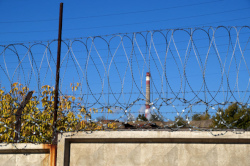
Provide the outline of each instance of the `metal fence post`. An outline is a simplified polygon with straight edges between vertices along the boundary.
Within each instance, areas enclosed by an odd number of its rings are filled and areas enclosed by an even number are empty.
[[[57,149],[57,134],[56,129],[57,115],[58,107],[59,99],[58,101],[59,94],[58,96],[59,86],[59,81],[60,67],[60,63],[61,45],[62,28],[62,24],[63,8],[63,3],[60,3],[59,21],[58,41],[57,58],[56,75],[55,91],[54,102],[54,111],[53,128],[52,142],[54,150],[55,151],[51,154],[51,158],[55,159],[54,160],[52,164],[56,165]]]

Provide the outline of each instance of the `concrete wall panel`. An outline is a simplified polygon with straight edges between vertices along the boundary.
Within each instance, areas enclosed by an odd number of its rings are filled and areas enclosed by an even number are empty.
[[[71,166],[80,166],[84,165],[89,166],[138,166],[168,166],[211,166],[250,166],[250,133],[246,132],[241,134],[237,134],[230,132],[224,135],[214,137],[210,132],[192,132],[180,131],[176,132],[160,131],[114,131],[110,132],[106,131],[97,131],[92,133],[86,133],[82,132],[74,133],[68,133],[59,137],[60,142],[58,146],[58,165]]]
[[[0,166],[49,166],[49,154],[26,154],[28,155],[22,154],[1,154],[0,157]]]
[[[174,166],[195,166],[193,165],[202,166],[237,166],[235,165],[244,166],[249,166],[250,164],[249,153],[250,145],[232,144],[182,144],[160,143],[110,143],[106,144],[98,143],[89,144],[83,143],[72,143],[70,149],[70,166],[80,166],[84,165],[89,166],[153,166],[167,166],[165,165]]]
[[[41,144],[40,145],[19,143],[17,144],[7,144],[9,145],[0,144],[1,145],[0,150],[0,166],[49,166],[51,162],[50,159],[50,152],[49,145]]]

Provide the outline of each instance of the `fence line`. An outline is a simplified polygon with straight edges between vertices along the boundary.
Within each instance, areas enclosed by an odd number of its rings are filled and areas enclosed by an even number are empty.
[[[139,114],[145,114],[146,86],[146,72],[151,72],[150,95],[151,116],[156,120],[161,121],[163,125],[158,128],[181,128],[187,125],[179,125],[181,116],[188,124],[192,121],[193,116],[197,113],[209,114],[221,117],[218,124],[222,124],[227,128],[231,128],[240,121],[227,121],[220,112],[235,103],[241,108],[249,106],[250,95],[249,91],[250,77],[249,65],[250,59],[249,55],[250,51],[249,47],[250,33],[249,26],[239,27],[221,27],[212,27],[177,29],[159,30],[126,34],[120,34],[63,40],[60,73],[60,99],[58,123],[58,132],[99,129],[98,126],[91,126],[93,122],[101,119],[100,114],[105,114],[105,119],[137,123]],[[24,95],[29,91],[35,91],[32,99],[22,115],[23,128],[28,128],[21,137],[20,142],[50,142],[51,134],[44,135],[45,129],[49,127],[52,119],[48,117],[53,111],[53,87],[55,79],[57,40],[35,43],[20,43],[5,45],[0,45],[0,80],[1,130],[2,136],[16,132],[11,121]],[[249,116],[249,109],[241,115],[241,120]],[[173,126],[166,125],[165,122],[174,122]],[[222,126],[212,126],[217,129]],[[14,137],[10,137],[10,143]],[[4,104],[10,105],[5,108]],[[40,139],[36,139],[38,134]],[[190,126],[196,128],[198,126]]]

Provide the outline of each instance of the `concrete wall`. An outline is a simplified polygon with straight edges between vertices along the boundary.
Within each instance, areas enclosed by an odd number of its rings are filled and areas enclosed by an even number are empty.
[[[32,144],[24,144],[21,143],[17,144],[0,144],[0,166],[49,166],[51,162],[50,153],[50,147],[51,146],[42,144],[38,145]]]
[[[199,132],[183,131],[172,132],[166,131],[96,131],[94,132],[89,132],[67,133],[58,136],[59,143],[57,149],[57,166],[80,166],[84,165],[91,166],[131,166],[145,166],[149,165],[156,166],[166,165],[177,166],[197,166],[195,165],[208,166],[210,165],[215,166],[250,166],[250,132],[238,134],[231,132],[215,137],[210,132],[198,131]],[[52,154],[55,154],[53,146],[42,144],[38,145],[32,144],[23,144],[0,144],[0,166],[53,166],[54,159]]]
[[[161,166],[159,165],[183,166],[188,165],[193,166],[197,165],[206,166],[212,165],[213,166],[219,165],[232,166],[238,165],[243,166],[250,166],[250,133],[246,132],[242,134],[238,134],[231,132],[216,137],[207,132],[194,132],[180,131],[176,132],[160,131],[97,131],[92,133],[79,132],[77,133],[66,133],[59,136],[57,164],[59,166],[66,165],[75,166],[89,165],[94,166],[113,166],[111,165],[128,166],[132,165],[139,166],[153,165]]]

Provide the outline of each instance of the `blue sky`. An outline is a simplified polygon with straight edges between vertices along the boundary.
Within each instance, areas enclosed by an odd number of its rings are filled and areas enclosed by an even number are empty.
[[[107,43],[98,38],[94,41],[98,52],[91,46],[91,42],[87,41],[89,49],[92,48],[91,56],[95,61],[87,60],[86,51],[80,42],[75,42],[71,50],[67,50],[64,45],[62,49],[61,90],[65,93],[69,93],[70,83],[82,82],[82,94],[90,93],[89,88],[98,95],[90,95],[84,104],[99,108],[102,104],[96,104],[96,97],[100,103],[117,103],[115,98],[119,98],[118,106],[126,105],[137,99],[139,92],[145,90],[145,73],[150,70],[141,55],[148,59],[150,51],[156,61],[158,53],[161,59],[155,63],[151,60],[151,72],[154,82],[152,86],[152,101],[159,97],[157,91],[164,92],[161,97],[166,98],[177,97],[171,94],[171,90],[175,92],[182,91],[177,96],[191,100],[196,96],[189,91],[199,91],[204,87],[202,73],[198,63],[206,63],[206,81],[208,88],[205,93],[200,92],[196,97],[209,101],[216,95],[213,105],[217,102],[240,100],[239,98],[233,99],[228,92],[228,86],[235,94],[237,90],[244,91],[248,90],[245,97],[244,101],[249,101],[249,72],[247,68],[250,60],[248,48],[244,53],[247,64],[242,60],[239,46],[236,41],[236,49],[227,49],[228,38],[226,30],[220,29],[216,35],[216,49],[211,49],[207,62],[206,57],[209,46],[207,39],[199,40],[207,37],[201,32],[197,32],[194,38],[199,49],[192,49],[190,56],[186,54],[190,37],[182,31],[175,33],[176,48],[172,41],[169,48],[173,50],[173,53],[168,53],[166,72],[168,77],[169,84],[165,81],[161,82],[162,76],[158,71],[161,65],[159,61],[165,62],[166,43],[160,34],[155,33],[154,40],[155,48],[145,49],[145,44],[142,38],[138,35],[137,40],[139,44],[135,50],[132,60],[134,64],[132,68],[138,84],[129,84],[133,81],[130,74],[125,72],[128,63],[122,46],[118,46],[121,40],[117,38],[112,39],[110,46],[110,53],[107,49]],[[0,23],[0,44],[5,45],[16,43],[23,43],[28,47],[32,43],[42,41],[46,46],[46,41],[51,41],[58,37],[58,28],[59,6],[60,2],[64,3],[62,39],[67,41],[84,37],[104,35],[103,38],[108,39],[112,38],[106,35],[120,33],[127,33],[145,31],[165,29],[211,26],[249,26],[250,20],[250,1],[245,0],[239,1],[228,0],[194,1],[181,0],[177,1],[164,0],[160,1],[62,1],[55,0],[51,1],[6,1],[0,0],[0,12],[1,16]],[[31,66],[27,50],[16,44],[19,55],[24,58],[22,62],[25,72],[21,73],[15,72],[24,69],[16,68],[18,60],[9,49],[1,53],[0,72],[2,86],[7,79],[4,74],[7,65],[9,74],[18,81],[29,82],[30,88],[37,89],[37,76],[31,67],[35,68],[41,77],[40,83],[54,85],[53,74],[55,70],[55,64],[51,63],[52,71],[43,69],[49,69],[45,56],[48,52],[45,47],[40,45],[32,47],[32,52],[37,65]],[[242,49],[249,46],[249,31],[243,29],[241,39]],[[166,107],[162,111],[175,112],[177,106],[182,103],[178,100]],[[183,68],[182,64],[188,56],[186,69],[188,82],[182,80]],[[133,113],[138,112],[145,103],[141,101],[132,108]],[[230,79],[226,80],[225,73],[221,78],[221,64],[223,64]],[[54,58],[56,57],[56,49],[57,43],[53,42],[50,47]],[[125,38],[124,43],[128,54],[131,47],[131,42]],[[194,110],[198,112],[205,111],[205,107],[199,106],[199,102]],[[108,85],[107,74],[103,70],[109,68],[111,76]],[[112,55],[119,68],[117,73],[116,66],[111,63]],[[198,50],[202,60],[198,61],[195,55]],[[82,77],[88,77],[88,88]],[[186,106],[181,105],[177,110],[181,112]],[[218,61],[217,52],[220,52],[221,63]],[[112,90],[116,95],[107,95]],[[88,69],[83,67],[88,61]],[[241,71],[237,79],[237,70]],[[235,62],[230,60],[237,56]],[[194,103],[199,100],[196,99],[189,103]],[[131,91],[135,94],[130,98]],[[177,115],[170,113],[172,118]],[[122,85],[123,78],[127,78]],[[78,61],[82,67],[77,66]],[[217,95],[217,91],[227,91],[221,92]],[[85,70],[82,74],[81,67]],[[150,34],[143,32],[145,36]],[[77,57],[75,62],[73,55]],[[121,90],[123,90],[123,96],[121,96]],[[240,64],[241,68],[237,68]],[[99,93],[103,90],[103,94]],[[158,106],[162,103],[158,102]],[[209,89],[211,94],[208,94]]]
[[[234,26],[249,25],[250,19],[250,1],[246,0],[203,0],[199,1],[189,0],[190,1],[183,0],[173,1],[168,0],[150,1],[140,0],[116,1],[112,0],[104,1],[87,1],[77,0],[71,1],[67,0],[61,1],[55,0],[51,1],[45,0],[41,1],[25,0],[21,1],[17,0],[12,0],[8,1],[0,0],[0,9],[1,19],[0,24],[1,28],[0,33],[0,43],[3,44],[17,42],[30,41],[49,40],[57,38],[58,25],[59,3],[64,2],[63,39],[70,38],[103,35],[115,33],[121,33],[143,31],[148,30],[163,29],[179,27],[192,27],[205,25],[210,26],[227,25]]]

